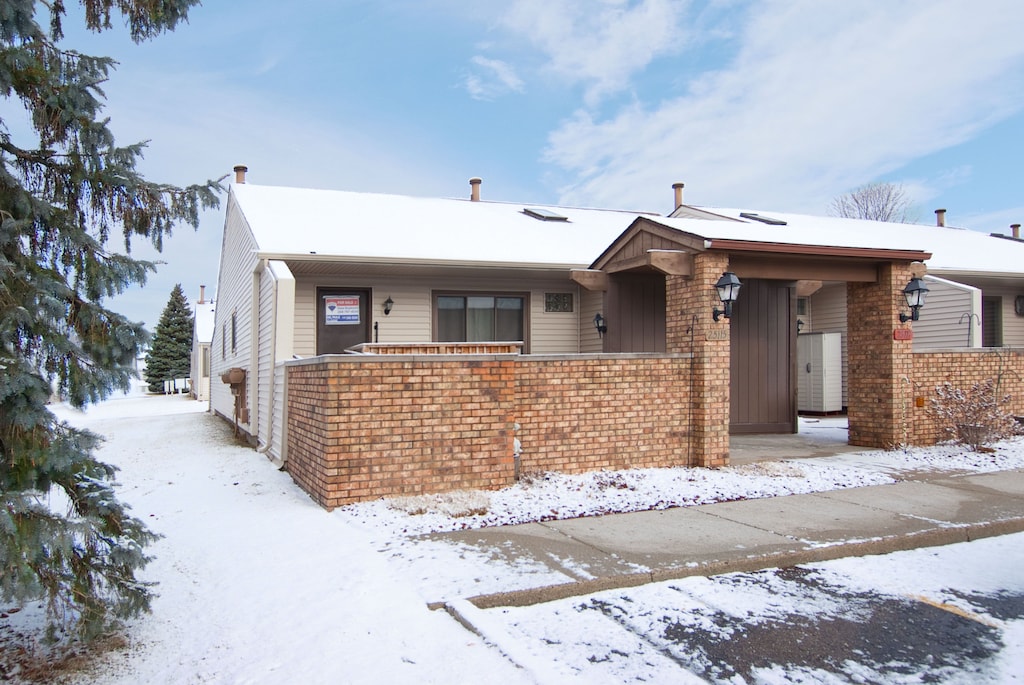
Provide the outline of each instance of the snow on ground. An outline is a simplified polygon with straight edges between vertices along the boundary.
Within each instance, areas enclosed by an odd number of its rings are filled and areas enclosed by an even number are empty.
[[[83,413],[56,406],[59,417],[107,436],[99,458],[119,466],[119,496],[162,538],[149,549],[155,558],[142,577],[159,583],[152,613],[128,626],[129,649],[108,655],[82,683],[302,683],[361,682],[511,683],[536,681],[538,674],[515,668],[506,658],[441,612],[429,612],[425,603],[438,599],[430,577],[441,573],[464,577],[495,592],[567,581],[562,575],[417,536],[428,532],[816,491],[889,482],[910,471],[981,471],[1024,467],[1024,440],[1005,442],[979,462],[960,449],[948,447],[766,463],[723,469],[640,470],[572,476],[536,474],[507,490],[360,504],[325,513],[264,457],[232,440],[230,425],[204,412],[205,405],[181,396],[128,396],[107,401]],[[825,422],[814,429],[844,437],[841,425]]]

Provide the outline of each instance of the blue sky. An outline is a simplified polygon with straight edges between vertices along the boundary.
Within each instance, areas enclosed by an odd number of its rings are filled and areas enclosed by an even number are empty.
[[[210,2],[193,10],[188,24],[147,44],[133,45],[122,29],[94,36],[68,26],[65,46],[115,58],[121,63],[105,87],[112,126],[121,143],[150,140],[142,168],[150,179],[183,184],[223,176],[238,162],[249,165],[249,183],[466,198],[470,176],[481,176],[483,199],[670,212],[673,181],[686,182],[685,201],[691,204],[824,214],[832,197],[867,182],[902,182],[916,204],[919,223],[933,223],[935,207],[948,208],[947,223],[990,232],[1024,220],[1021,161],[1024,133],[1024,4],[1016,0],[796,0],[787,2],[723,0],[508,0],[476,3],[451,0],[319,0]],[[223,212],[205,214],[198,234],[180,227],[164,249],[164,264],[146,288],[117,297],[114,308],[153,328],[175,282],[195,301],[201,283],[215,291]],[[155,257],[141,244],[135,254]]]

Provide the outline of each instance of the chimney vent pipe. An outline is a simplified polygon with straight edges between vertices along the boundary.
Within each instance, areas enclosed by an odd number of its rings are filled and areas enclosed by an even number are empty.
[[[482,179],[478,177],[469,178],[469,182],[471,186],[471,193],[470,200],[476,202],[480,201],[480,187],[482,183]]]
[[[674,208],[679,208],[683,203],[683,191],[685,184],[681,182],[673,183],[674,195],[674,201],[675,203]]]
[[[1012,234],[1012,237],[1016,239],[1020,239],[1020,230],[1021,224],[1011,224],[1010,226]]]
[[[205,285],[200,285],[200,293],[199,300],[197,304],[205,304]]]
[[[945,227],[945,217],[946,209],[935,209],[936,219],[936,225],[939,227]]]
[[[238,184],[242,184],[246,183],[246,175],[248,168],[244,165],[236,165],[233,169],[235,173],[235,182]]]

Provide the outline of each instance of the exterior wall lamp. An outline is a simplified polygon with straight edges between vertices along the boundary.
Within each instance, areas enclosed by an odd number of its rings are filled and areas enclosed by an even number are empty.
[[[721,310],[716,307],[713,310],[713,320],[717,323],[722,315],[726,318],[731,318],[732,312],[732,304],[738,298],[738,294],[742,284],[736,275],[731,272],[724,272],[715,285],[719,298],[725,308]]]
[[[595,327],[599,335],[599,337],[603,337],[607,331],[607,327],[605,318],[600,314],[602,313],[597,313],[593,319]]]
[[[394,302],[390,296],[383,302],[383,312],[385,316],[389,315],[393,308]]]
[[[922,279],[916,277],[911,279],[903,291],[907,304],[911,310],[911,315],[900,313],[899,318],[901,323],[919,320],[919,311],[925,304],[926,295],[929,290],[925,285]]]

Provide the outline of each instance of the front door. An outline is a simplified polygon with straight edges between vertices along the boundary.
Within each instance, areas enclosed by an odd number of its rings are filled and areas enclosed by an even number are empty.
[[[795,288],[788,282],[750,279],[744,281],[730,321],[731,354],[730,409],[730,432],[735,434],[750,433],[797,433],[795,366]]]
[[[346,349],[371,340],[370,335],[371,327],[369,316],[371,295],[369,290],[356,289],[317,288],[317,320],[316,355],[344,353]]]

